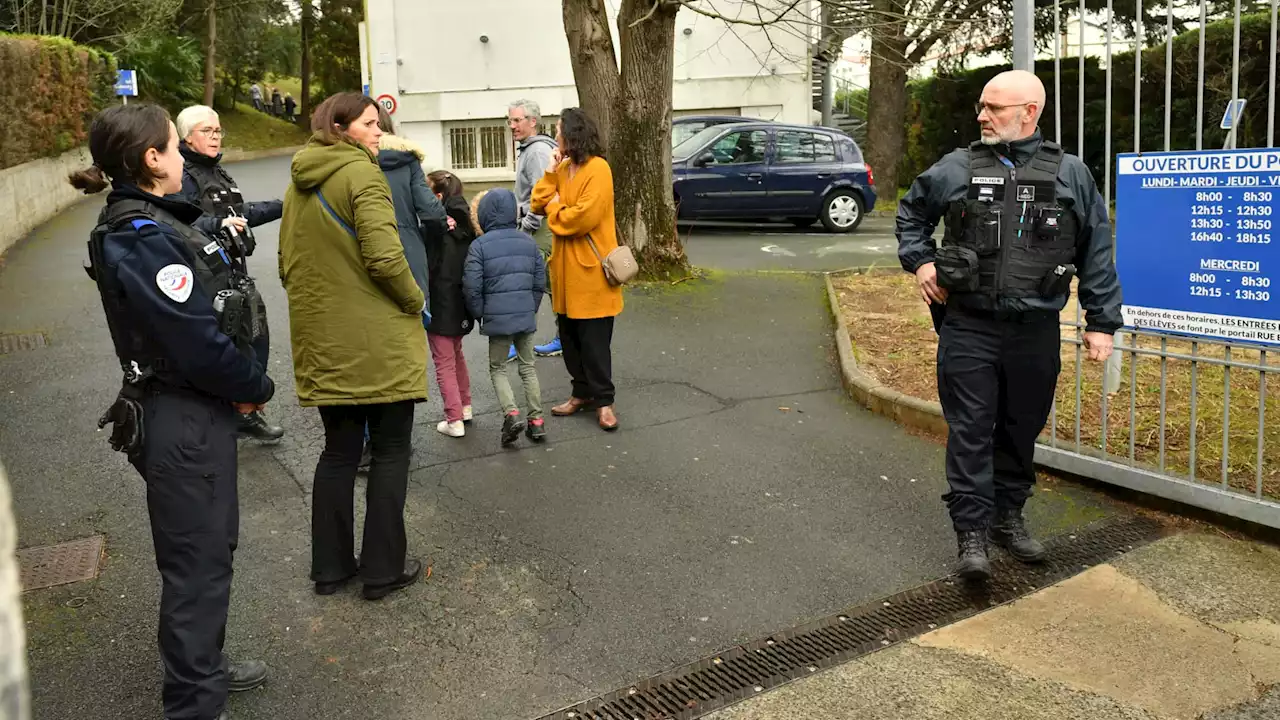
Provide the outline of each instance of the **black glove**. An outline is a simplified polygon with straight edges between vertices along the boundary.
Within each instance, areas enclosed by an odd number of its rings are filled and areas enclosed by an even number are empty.
[[[126,453],[132,459],[141,451],[145,438],[145,433],[142,406],[138,401],[119,396],[98,421],[98,429],[102,430],[108,422],[113,423],[113,430],[109,441],[113,450]]]

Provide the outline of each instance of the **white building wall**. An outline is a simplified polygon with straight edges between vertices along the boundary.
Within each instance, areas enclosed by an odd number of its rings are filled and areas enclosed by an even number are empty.
[[[513,179],[514,151],[506,150],[507,163],[501,167],[458,168],[451,153],[450,130],[466,134],[491,152],[479,159],[494,161],[498,128],[504,128],[507,106],[520,97],[537,102],[549,118],[578,103],[559,0],[367,0],[367,37],[370,92],[374,97],[386,94],[395,97],[398,132],[425,146],[428,167],[451,167],[464,180],[493,181]],[[767,30],[729,25],[683,9],[677,17],[674,63],[673,111],[676,115],[700,112],[732,113],[806,125],[813,118],[808,52],[813,28],[801,25],[775,26]],[[732,17],[735,0],[719,0],[715,9]],[[617,47],[615,26],[618,0],[606,0]]]

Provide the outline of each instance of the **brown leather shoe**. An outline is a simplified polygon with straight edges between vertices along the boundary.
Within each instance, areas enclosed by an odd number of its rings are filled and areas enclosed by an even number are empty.
[[[597,409],[597,415],[599,426],[606,431],[615,431],[618,427],[618,421],[611,405]]]
[[[557,416],[570,416],[580,411],[587,405],[587,401],[572,396],[570,399],[561,404],[552,407],[552,413]]]

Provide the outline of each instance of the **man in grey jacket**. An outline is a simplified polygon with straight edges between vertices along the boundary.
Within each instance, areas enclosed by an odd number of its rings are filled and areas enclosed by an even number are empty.
[[[533,188],[542,177],[557,147],[554,139],[537,131],[541,117],[540,108],[536,102],[522,99],[510,104],[508,112],[508,124],[514,139],[518,143],[515,191],[518,204],[519,228],[533,236],[545,259],[552,253],[552,235],[543,216],[531,213],[531,193]],[[535,354],[542,356],[561,355],[562,349],[558,335],[546,344],[535,347]],[[509,360],[515,357],[514,346],[509,353]]]

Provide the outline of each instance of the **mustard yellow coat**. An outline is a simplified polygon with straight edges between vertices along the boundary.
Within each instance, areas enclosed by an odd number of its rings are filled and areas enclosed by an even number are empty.
[[[534,188],[531,197],[532,212],[543,215],[553,236],[552,253],[548,263],[554,312],[576,320],[617,316],[623,310],[622,288],[609,285],[599,260],[586,239],[589,233],[602,258],[618,247],[611,167],[604,158],[592,157],[569,179],[570,162],[565,159],[554,172],[547,172]]]

